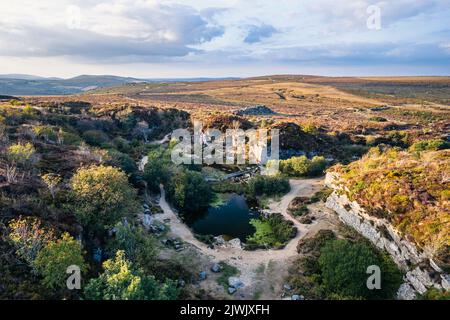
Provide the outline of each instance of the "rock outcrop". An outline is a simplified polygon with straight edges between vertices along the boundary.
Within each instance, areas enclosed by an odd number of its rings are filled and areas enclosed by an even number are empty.
[[[255,105],[257,106],[252,106],[246,107],[239,109],[234,112],[235,114],[240,116],[249,115],[272,115],[276,114],[274,111],[264,105]]]
[[[433,287],[448,290],[449,288],[449,276],[442,273],[442,270],[434,263],[433,258],[430,254],[422,250],[399,234],[388,221],[368,215],[366,211],[356,202],[349,199],[342,188],[335,183],[338,178],[337,173],[327,173],[325,184],[335,191],[328,198],[326,202],[327,207],[334,210],[342,221],[353,228],[362,235],[373,243],[376,247],[389,253],[395,263],[405,272],[404,283],[399,289],[397,294],[399,299],[404,299],[408,300],[413,299],[419,294],[425,293],[428,289]]]

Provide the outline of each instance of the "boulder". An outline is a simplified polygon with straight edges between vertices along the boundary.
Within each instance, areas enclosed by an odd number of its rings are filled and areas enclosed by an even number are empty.
[[[292,289],[291,285],[287,284],[284,284],[283,287],[284,290],[289,291]]]
[[[215,273],[219,273],[220,272],[222,268],[221,268],[220,264],[216,263],[214,263],[211,268],[211,271]]]
[[[245,285],[243,283],[238,277],[235,277],[233,276],[228,278],[228,283],[229,287],[233,287],[237,289]]]
[[[233,294],[238,290],[234,287],[228,287],[228,292],[229,294]]]
[[[199,273],[199,277],[200,281],[206,280],[207,275],[205,271],[203,271]]]
[[[152,220],[150,215],[148,214],[144,214],[143,220],[143,224],[145,227],[149,227],[151,224]]]

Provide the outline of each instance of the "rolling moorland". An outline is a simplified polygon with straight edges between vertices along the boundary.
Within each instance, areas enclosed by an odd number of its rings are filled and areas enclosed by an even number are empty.
[[[377,77],[367,78],[276,75],[241,79],[189,82],[133,82],[113,87],[113,82],[79,94],[30,96],[0,95],[0,299],[224,299],[449,299],[450,274],[450,77]],[[262,176],[257,166],[219,165],[174,165],[169,155],[176,143],[169,135],[176,128],[191,128],[194,120],[201,120],[205,128],[263,128],[280,130],[280,173],[275,176]],[[79,265],[82,275],[81,290],[68,290],[66,268],[71,265]],[[368,290],[366,268],[376,264],[381,269],[382,285],[381,290]]]

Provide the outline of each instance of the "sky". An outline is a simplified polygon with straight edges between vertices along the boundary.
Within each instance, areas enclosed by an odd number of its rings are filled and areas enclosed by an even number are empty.
[[[18,0],[12,1],[0,0],[0,74],[20,73],[44,76],[70,77],[82,74],[110,74],[143,78],[210,77],[241,77],[274,74],[355,75],[450,75],[450,0],[249,0]]]

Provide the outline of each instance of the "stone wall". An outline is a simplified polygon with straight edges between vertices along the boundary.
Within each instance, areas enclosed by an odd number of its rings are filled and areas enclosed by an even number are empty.
[[[345,194],[344,190],[335,183],[338,178],[337,173],[327,173],[325,184],[335,191],[328,198],[326,202],[326,206],[335,211],[343,222],[353,228],[362,235],[373,243],[376,247],[389,253],[393,260],[405,273],[404,282],[398,290],[398,299],[414,299],[418,294],[422,294],[432,287],[448,290],[450,289],[450,277],[442,272],[442,270],[433,262],[432,256],[401,236],[392,226],[387,220],[374,217],[369,215],[357,202],[349,200]]]

